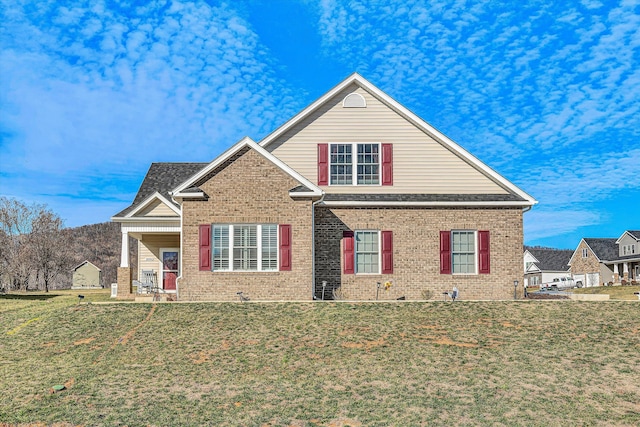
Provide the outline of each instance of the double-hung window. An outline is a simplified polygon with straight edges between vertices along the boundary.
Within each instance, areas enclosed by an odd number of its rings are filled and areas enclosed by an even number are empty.
[[[238,225],[212,224],[212,265],[214,271],[273,271],[278,269],[278,256],[277,224],[242,224]]]
[[[380,270],[379,266],[380,254],[379,250],[380,244],[378,231],[355,231],[355,255],[356,261],[355,265],[356,269],[355,273],[366,273],[379,274]]]
[[[476,274],[476,239],[474,231],[463,230],[457,231],[455,230],[451,232],[452,248],[452,272],[455,274]]]
[[[490,274],[491,255],[490,254],[490,232],[486,230],[444,230],[440,232],[440,274],[462,274],[460,275]]]
[[[380,144],[376,143],[341,143],[339,144],[330,144],[330,154],[329,158],[330,174],[330,185],[380,185]],[[354,170],[356,176],[354,181]]]

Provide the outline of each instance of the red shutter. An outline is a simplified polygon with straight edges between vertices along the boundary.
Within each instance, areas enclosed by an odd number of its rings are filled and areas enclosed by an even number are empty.
[[[318,185],[328,185],[329,158],[328,148],[328,144],[318,144]]]
[[[280,264],[279,271],[291,271],[292,260],[291,245],[291,225],[280,224],[279,228],[280,236],[280,245],[279,249],[280,253]]]
[[[354,235],[353,231],[343,231],[343,274],[354,274],[354,263],[355,259],[354,242]]]
[[[478,231],[479,260],[479,274],[490,274],[490,236],[489,231]]]
[[[382,236],[381,240],[382,244],[382,274],[393,274],[393,236],[392,231],[382,231]]]
[[[393,185],[393,155],[392,144],[381,144],[382,148],[382,185],[385,186],[389,185]]]
[[[440,274],[451,274],[451,268],[452,264],[451,259],[451,231],[440,231]]]
[[[199,226],[199,271],[206,271],[211,270],[211,224],[204,224]]]

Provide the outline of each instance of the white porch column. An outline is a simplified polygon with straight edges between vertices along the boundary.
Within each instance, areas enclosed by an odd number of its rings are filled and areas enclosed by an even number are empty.
[[[618,265],[617,263],[614,263],[613,268],[614,266],[614,271],[613,269],[614,274],[619,274],[619,270]]]
[[[120,267],[129,267],[129,239],[128,232],[124,231],[122,233],[121,257],[121,262]]]
[[[624,262],[623,265],[623,276],[624,280],[629,280],[629,266],[628,262]]]

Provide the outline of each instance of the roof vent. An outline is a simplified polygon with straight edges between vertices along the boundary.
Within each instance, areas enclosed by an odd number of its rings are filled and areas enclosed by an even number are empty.
[[[357,93],[351,93],[344,98],[343,103],[343,108],[366,108],[366,102],[363,96]]]

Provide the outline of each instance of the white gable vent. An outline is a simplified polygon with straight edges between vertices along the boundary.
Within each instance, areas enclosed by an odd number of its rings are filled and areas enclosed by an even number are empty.
[[[357,93],[351,93],[344,98],[343,103],[343,108],[366,108],[366,102],[363,96]]]

